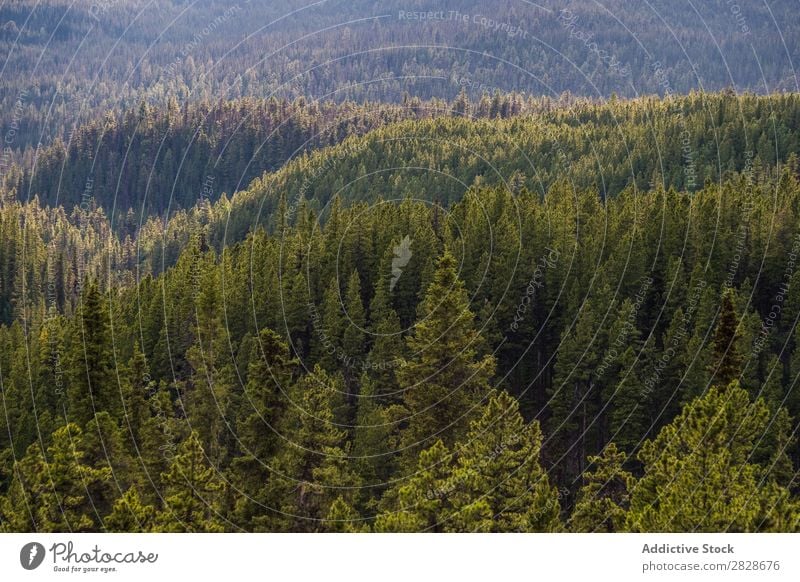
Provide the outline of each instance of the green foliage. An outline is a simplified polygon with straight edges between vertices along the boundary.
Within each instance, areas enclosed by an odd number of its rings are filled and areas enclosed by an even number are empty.
[[[22,0],[1,7],[0,47],[8,60],[2,110],[12,112],[0,127],[3,136],[15,126],[18,147],[35,146],[45,136],[66,136],[80,120],[96,120],[95,135],[111,134],[101,142],[122,152],[127,144],[105,128],[113,122],[136,125],[143,138],[134,141],[131,156],[141,157],[144,144],[162,148],[171,154],[154,173],[179,166],[191,138],[216,156],[225,143],[232,152],[217,163],[233,183],[242,173],[236,162],[255,153],[258,161],[282,159],[317,131],[316,117],[286,124],[300,113],[320,113],[334,135],[363,127],[369,120],[349,119],[353,100],[395,102],[419,113],[434,109],[456,116],[504,117],[522,109],[527,101],[522,96],[506,97],[486,88],[498,87],[568,100],[572,94],[604,99],[645,94],[718,90],[732,86],[742,91],[792,90],[797,30],[791,3],[747,6],[745,30],[731,12],[715,3],[697,4],[692,11],[676,10],[667,3],[652,7],[612,0],[602,12],[589,0],[577,0],[567,4],[545,0],[535,10],[497,3],[488,14],[485,4],[475,0],[446,3],[436,8],[487,17],[519,28],[510,36],[478,24],[454,27],[450,21],[419,23],[378,17],[432,9],[421,0],[389,0],[378,5],[356,3],[333,7],[325,4],[301,10],[290,2],[227,4],[200,1],[189,10],[181,3],[157,0],[146,13],[136,4],[103,5],[101,14],[93,4],[38,3]],[[106,113],[127,104],[140,104],[139,113],[167,110],[177,127],[172,129]],[[322,95],[343,101],[341,117],[333,121],[325,105],[306,97]],[[722,160],[728,159],[727,149],[748,141],[748,132],[723,133]],[[368,51],[355,59],[340,59],[343,48],[393,46],[393,51]],[[82,135],[71,140],[70,149],[97,152],[104,149]],[[275,98],[252,105],[255,96],[301,95],[292,106]],[[201,174],[208,160],[189,157],[188,176]],[[238,107],[213,107],[220,98],[246,97]],[[190,116],[180,109],[175,99],[200,102]],[[64,66],[63,55],[76,55],[69,68]],[[133,172],[136,187],[148,183]],[[278,71],[293,72],[290,84]],[[57,167],[63,159],[55,158],[46,162]],[[258,59],[272,54],[267,67]],[[441,46],[460,47],[461,51],[441,50]],[[280,19],[281,27],[262,26]],[[778,32],[787,42],[772,42]],[[714,120],[725,110],[708,112]],[[92,26],[100,15],[105,26]],[[29,83],[33,77],[39,82],[35,91]],[[438,46],[427,47],[433,34]],[[361,20],[358,26],[336,26]],[[252,115],[237,114],[240,107]]]
[[[369,527],[354,509],[340,496],[332,504],[325,521],[325,530],[329,532],[340,533],[364,533],[369,531]]]
[[[723,294],[720,309],[719,319],[715,332],[713,344],[712,383],[721,386],[726,386],[741,375],[742,359],[738,352],[737,341],[740,337],[739,320],[736,314],[733,303],[733,294],[731,290],[726,290]]]
[[[489,355],[482,357],[478,356],[483,340],[475,326],[474,317],[469,305],[469,296],[463,283],[457,276],[455,256],[446,251],[438,261],[433,281],[427,289],[419,308],[418,322],[407,341],[409,353],[416,354],[398,370],[398,378],[404,391],[404,403],[409,413],[409,425],[404,434],[405,447],[417,447],[429,439],[441,439],[446,443],[451,443],[464,434],[475,407],[488,395],[490,378],[494,372],[495,360]]]
[[[290,357],[288,347],[282,337],[268,328],[262,330],[252,348],[242,410],[237,428],[240,452],[233,460],[231,466],[238,492],[235,510],[237,520],[244,527],[253,527],[268,501],[267,487],[270,471],[270,463],[280,446],[281,436],[278,426],[288,407],[292,406],[288,394],[298,361]]]
[[[369,380],[367,376],[363,376],[360,383],[361,389],[358,396],[355,426],[353,430],[353,445],[352,450],[353,462],[365,486],[375,487],[380,489],[390,480],[396,469],[396,460],[390,446],[395,427],[392,422],[390,411],[380,404],[379,396],[375,393],[375,383]]]
[[[56,430],[52,436],[52,442],[44,453],[38,444],[31,445],[23,459],[15,463],[13,473],[14,477],[4,502],[6,517],[10,531],[76,532],[97,531],[103,525],[93,505],[93,494],[97,494],[99,489],[106,487],[111,478],[110,468],[96,469],[85,463],[84,439],[81,427],[71,423]]]
[[[223,486],[217,468],[211,465],[196,433],[192,432],[186,440],[179,446],[167,472],[162,477],[164,501],[164,507],[155,517],[155,527],[157,531],[186,532],[213,532],[222,530],[222,517],[220,513]]]
[[[68,352],[69,385],[68,389],[69,403],[68,411],[70,419],[80,424],[85,423],[97,413],[105,411],[118,418],[121,407],[118,384],[114,372],[111,348],[112,342],[109,328],[108,309],[106,301],[94,282],[88,284],[73,325]]]
[[[776,518],[773,514],[780,506],[778,502],[789,494],[786,490],[763,479],[765,468],[750,462],[757,440],[764,432],[769,421],[769,411],[762,399],[752,402],[747,392],[734,382],[723,388],[711,387],[705,395],[688,404],[672,423],[664,427],[656,438],[642,447],[638,457],[644,465],[644,474],[632,490],[627,525],[632,531],[757,531]]]
[[[143,503],[136,489],[131,487],[115,501],[111,512],[104,520],[104,525],[107,531],[123,533],[128,532],[149,532],[154,524],[156,512],[154,507]]]
[[[11,531],[365,531],[695,531],[797,530],[797,374],[800,360],[791,257],[796,251],[800,198],[796,157],[776,168],[757,152],[750,172],[680,191],[674,188],[624,188],[631,171],[618,131],[640,144],[633,167],[637,181],[664,152],[667,183],[682,184],[673,154],[680,132],[670,108],[681,105],[701,166],[712,155],[705,140],[708,107],[729,136],[729,169],[742,168],[733,104],[749,115],[748,138],[762,139],[771,110],[783,152],[796,149],[796,95],[733,98],[725,94],[544,107],[523,118],[503,115],[504,96],[484,104],[498,120],[419,119],[344,141],[341,146],[299,158],[230,199],[210,200],[125,236],[97,209],[44,208],[37,202],[0,201],[0,529]],[[539,185],[508,140],[518,139],[534,161],[551,159],[554,139],[565,140],[570,173],[543,162]],[[465,190],[408,172],[371,172],[386,165],[433,167],[434,162],[471,186]],[[509,186],[498,186],[482,161],[461,153],[482,140]],[[611,166],[606,197],[598,195],[596,164]],[[583,147],[586,132],[600,143],[599,162]],[[394,140],[412,129],[421,140]],[[643,134],[654,122],[655,142]],[[339,137],[361,130],[338,128]]]
[[[490,397],[481,417],[473,423],[463,442],[456,445],[456,464],[450,477],[453,512],[448,528],[455,531],[520,532],[546,532],[560,530],[560,508],[558,491],[551,485],[547,474],[540,464],[542,437],[538,422],[526,424],[519,412],[518,402],[504,391]]]
[[[360,481],[348,463],[348,445],[345,440],[346,433],[334,424],[334,407],[342,395],[343,385],[340,378],[330,377],[319,365],[313,372],[302,377],[289,391],[290,406],[281,424],[283,442],[270,467],[267,496],[271,512],[265,518],[269,527],[299,531],[315,531],[320,527],[331,508],[331,504],[342,494],[344,501],[351,500]]]
[[[449,483],[451,473],[451,455],[442,441],[438,439],[433,446],[420,452],[416,470],[408,480],[391,491],[384,498],[388,508],[375,519],[374,530],[378,532],[418,532],[445,531],[443,520],[447,518],[451,511],[446,497],[452,490]]]
[[[615,443],[609,443],[601,455],[589,457],[589,467],[584,476],[584,484],[580,491],[574,508],[567,525],[571,531],[588,533],[595,532],[618,532],[625,531],[627,515],[630,499],[630,491],[636,482],[633,475],[623,469],[627,454],[617,449]]]
[[[388,507],[375,521],[375,531],[464,531],[487,532],[532,532],[557,531],[561,530],[559,495],[557,490],[550,485],[547,474],[540,464],[539,456],[542,438],[538,423],[525,424],[518,411],[518,402],[506,393],[501,392],[491,396],[480,418],[473,422],[463,442],[458,444],[454,453],[450,453],[441,441],[419,454],[416,470],[407,482],[388,492],[385,497]]]

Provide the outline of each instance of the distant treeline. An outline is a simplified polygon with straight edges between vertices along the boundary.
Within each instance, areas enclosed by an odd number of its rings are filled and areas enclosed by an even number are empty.
[[[168,0],[111,2],[53,0],[46,3],[22,0],[0,6],[0,52],[3,56],[0,110],[15,113],[0,120],[0,136],[15,131],[10,147],[22,151],[67,136],[75,125],[102,119],[106,112],[136,108],[140,102],[166,108],[170,98],[195,102],[242,97],[400,102],[406,92],[424,98],[454,99],[463,88],[473,100],[496,90],[557,97],[565,92],[592,97],[685,94],[692,90],[718,91],[727,87],[764,93],[799,89],[793,65],[798,59],[796,5],[790,0],[740,5],[722,0],[696,2],[677,9],[673,0],[655,0],[645,3],[611,0],[600,8],[591,0],[520,2],[511,0],[487,4],[478,0],[446,0],[433,5],[422,0],[358,0],[239,2],[200,0],[190,4]]]

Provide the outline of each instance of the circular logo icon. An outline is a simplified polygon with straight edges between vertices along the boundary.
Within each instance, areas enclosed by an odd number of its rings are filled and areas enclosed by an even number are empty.
[[[37,542],[31,542],[24,545],[20,552],[20,562],[23,568],[27,570],[33,570],[40,566],[45,557],[45,549],[43,545]]]

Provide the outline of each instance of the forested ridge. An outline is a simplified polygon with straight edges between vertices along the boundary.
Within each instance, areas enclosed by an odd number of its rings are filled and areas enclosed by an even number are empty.
[[[275,223],[217,251],[202,228],[194,231],[173,268],[126,286],[84,276],[76,309],[65,316],[49,300],[20,305],[13,322],[0,328],[0,369],[4,414],[0,420],[0,527],[14,531],[795,531],[800,527],[797,491],[798,321],[800,187],[794,158],[776,172],[747,170],[689,192],[657,185],[602,198],[597,190],[557,179],[543,195],[524,187],[475,185],[450,206],[409,199],[396,203],[331,201],[323,222],[308,200],[275,215]]]
[[[464,92],[452,101],[406,97],[401,104],[310,102],[306,100],[249,99],[178,105],[174,100],[164,109],[146,105],[74,128],[69,137],[35,153],[31,149],[3,174],[3,186],[25,202],[37,196],[43,204],[67,208],[99,206],[114,219],[117,230],[130,235],[147,217],[194,207],[201,197],[215,203],[219,197],[250,188],[260,200],[269,186],[273,201],[263,211],[266,216],[274,206],[275,192],[285,192],[291,200],[303,196],[322,206],[335,191],[345,199],[367,200],[379,193],[401,197],[416,194],[447,204],[456,200],[476,178],[492,182],[511,180],[541,192],[568,166],[577,187],[593,186],[606,195],[614,195],[631,183],[646,189],[654,178],[681,189],[696,190],[707,180],[716,180],[727,171],[741,171],[749,161],[771,166],[798,151],[797,129],[800,117],[797,94],[767,96],[699,93],[664,99],[651,97],[603,102],[582,98],[535,98],[517,94],[485,94],[475,101]],[[439,171],[418,176],[383,170],[399,166]],[[250,187],[253,180],[272,173],[259,184]]]
[[[386,104],[319,103],[300,98],[295,101],[247,98],[235,101],[204,102],[180,105],[173,98],[164,109],[142,103],[138,107],[75,127],[65,139],[57,138],[51,146],[35,151],[30,148],[20,155],[4,176],[5,189],[15,191],[23,201],[38,195],[43,204],[68,208],[94,203],[110,214],[117,212],[119,227],[134,232],[136,218],[194,206],[202,195],[204,183],[211,178],[210,201],[245,188],[256,177],[279,168],[288,160],[310,150],[340,143],[345,137],[366,132],[375,127],[413,116],[435,115],[437,109],[446,110],[445,102],[415,102],[415,107]]]
[[[506,107],[500,96],[474,105],[467,101],[456,103],[450,115],[383,126],[362,137],[349,139],[337,148],[330,148],[305,156],[272,175],[264,175],[232,201],[231,215],[226,225],[227,235],[252,225],[253,217],[269,217],[283,196],[295,205],[303,197],[321,211],[334,194],[344,200],[372,201],[376,195],[394,199],[416,197],[447,205],[460,199],[467,187],[476,183],[503,184],[515,191],[522,187],[543,194],[558,178],[566,178],[574,188],[593,188],[603,197],[616,195],[628,186],[644,190],[655,184],[694,192],[708,181],[718,181],[729,171],[770,172],[773,166],[798,153],[798,124],[800,120],[800,102],[795,94],[764,96],[725,94],[694,94],[664,99],[650,98],[602,103],[584,101],[561,107],[551,105],[530,114],[514,115],[525,108],[511,100]]]
[[[0,533],[167,532],[405,533],[534,532],[548,533],[753,532],[800,533],[800,90],[797,78],[800,32],[796,1],[666,0],[504,0],[15,0],[0,4],[0,477]],[[721,562],[658,561],[645,544],[641,572],[710,567],[759,571],[791,570],[778,551]],[[57,572],[116,571],[90,565],[69,543],[66,557],[29,539],[20,552],[21,568],[35,570],[49,551]],[[348,580],[392,562],[376,552],[360,565],[357,552],[341,560]],[[535,571],[561,573],[576,548],[562,546]],[[482,559],[457,562],[505,572],[514,560],[495,556],[486,546]],[[269,572],[297,572],[296,556],[287,551]],[[611,552],[589,566],[627,573]],[[194,567],[230,569],[231,561],[212,559]],[[114,557],[95,546],[93,562]]]
[[[789,0],[749,4],[745,9],[724,0],[687,1],[655,0],[645,3],[611,0],[601,7],[589,0],[522,2],[496,2],[489,6],[476,0],[446,0],[433,4],[419,0],[355,0],[242,2],[234,0],[96,2],[92,0],[19,0],[0,6],[0,52],[3,56],[0,102],[4,111],[19,110],[0,121],[0,133],[16,127],[14,148],[46,146],[57,137],[65,139],[74,125],[100,119],[108,112],[135,109],[141,101],[164,108],[172,97],[182,102],[257,97],[399,102],[407,92],[421,97],[453,99],[464,88],[474,100],[495,90],[556,97],[565,92],[594,97],[684,94],[692,90],[716,91],[729,87],[763,93],[798,90],[792,64],[798,57],[796,6]]]
[[[259,227],[274,233],[279,215],[293,218],[301,204],[308,204],[324,223],[334,197],[347,207],[354,202],[400,201],[408,197],[436,203],[445,208],[461,199],[471,186],[502,185],[515,193],[524,188],[541,196],[560,179],[576,189],[590,189],[602,198],[616,196],[627,187],[642,192],[659,185],[692,192],[735,172],[743,172],[758,180],[777,177],[776,168],[799,152],[800,102],[796,94],[760,96],[723,93],[596,103],[586,100],[564,102],[497,94],[473,101],[464,95],[452,102],[411,98],[401,105],[317,103],[255,100],[181,107],[163,111],[143,107],[104,127],[92,124],[79,128],[66,155],[60,143],[42,151],[33,171],[9,172],[0,215],[0,323],[10,323],[27,305],[36,308],[50,292],[59,311],[73,312],[84,277],[95,277],[102,289],[158,274],[174,264],[192,236],[202,232],[205,242],[219,252]],[[247,185],[246,178],[263,172]]]

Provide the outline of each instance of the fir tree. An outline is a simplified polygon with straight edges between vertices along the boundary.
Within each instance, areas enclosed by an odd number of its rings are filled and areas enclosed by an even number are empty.
[[[400,319],[391,302],[389,270],[384,270],[378,278],[370,308],[370,331],[372,338],[372,346],[367,359],[367,371],[370,377],[375,383],[376,393],[384,397],[385,402],[399,402],[400,398],[397,374],[398,365],[406,355],[405,344],[403,340]]]
[[[84,425],[96,412],[107,411],[117,418],[121,408],[118,384],[114,371],[111,349],[112,343],[108,325],[108,312],[106,303],[95,282],[89,282],[82,297],[80,308],[71,332],[68,361],[69,371],[69,387],[68,391],[70,419]]]
[[[244,409],[237,427],[237,432],[241,454],[233,459],[231,467],[236,478],[235,482],[241,493],[236,502],[236,518],[246,527],[253,527],[252,519],[263,512],[267,499],[266,488],[270,473],[270,465],[281,441],[279,422],[290,404],[288,395],[298,361],[290,357],[288,345],[278,334],[269,329],[262,329],[254,346],[249,367],[248,380],[245,390]]]
[[[230,453],[231,426],[235,420],[231,415],[235,403],[233,391],[236,383],[227,330],[224,321],[218,266],[214,262],[213,256],[209,253],[198,266],[195,313],[196,317],[196,340],[185,353],[191,369],[191,375],[184,388],[182,401],[192,430],[196,433],[204,450],[214,462],[219,462]]]
[[[450,515],[448,497],[453,491],[453,486],[450,481],[452,457],[444,443],[439,439],[434,445],[419,454],[417,469],[407,481],[397,486],[384,497],[385,510],[376,517],[374,528],[375,532],[431,532],[444,531],[444,522]]]
[[[584,477],[584,484],[579,493],[575,506],[568,523],[569,529],[574,532],[617,532],[624,531],[630,498],[630,491],[635,482],[633,475],[623,469],[627,454],[618,450],[614,443],[610,443],[599,456],[593,456],[589,458],[590,465]]]
[[[342,380],[329,376],[319,365],[313,372],[301,378],[290,390],[291,404],[281,425],[283,445],[274,458],[267,488],[268,507],[274,511],[260,521],[264,526],[283,528],[293,531],[313,531],[320,526],[334,500],[341,494],[346,500],[354,495],[358,482],[348,460],[348,446],[345,441],[346,433],[334,424],[334,407],[342,392]]]
[[[356,422],[353,433],[353,446],[352,453],[355,467],[359,474],[364,485],[374,487],[378,490],[389,480],[395,468],[395,459],[389,447],[391,440],[391,435],[394,428],[386,409],[380,405],[375,389],[374,383],[364,374],[360,380],[361,388],[357,403]]]
[[[127,380],[123,386],[123,395],[124,417],[130,437],[135,447],[140,445],[140,434],[142,427],[150,417],[149,405],[147,400],[153,387],[144,353],[140,351],[138,342],[135,342],[133,352],[127,368],[128,376]]]
[[[13,481],[7,497],[13,512],[10,519],[12,531],[74,532],[94,531],[103,526],[94,507],[91,494],[109,486],[112,471],[108,468],[96,469],[84,463],[83,433],[76,424],[68,424],[53,432],[52,442],[44,455],[38,444],[31,445],[25,457],[15,465]]]
[[[139,481],[139,475],[125,438],[124,433],[119,427],[116,420],[106,412],[100,412],[86,425],[86,429],[83,434],[83,462],[96,469],[110,471],[111,478],[107,487],[98,487],[91,492],[92,504],[95,509],[101,516],[109,512],[115,498],[133,483]]]
[[[325,291],[321,308],[321,312],[314,321],[312,358],[315,362],[320,364],[325,370],[333,373],[341,367],[342,345],[342,334],[345,327],[345,323],[338,281],[333,277]]]
[[[143,503],[136,489],[131,487],[115,501],[111,512],[104,520],[104,525],[107,531],[123,533],[142,533],[149,532],[154,525],[156,513],[154,506]]]
[[[222,531],[220,508],[223,486],[217,469],[209,464],[208,459],[197,434],[193,432],[179,447],[168,471],[162,475],[164,506],[156,517],[156,527],[158,531],[171,532],[211,532]]]
[[[601,333],[600,316],[595,307],[595,302],[589,298],[582,306],[573,328],[562,340],[559,349],[549,405],[551,414],[548,424],[549,444],[549,455],[553,462],[557,462],[566,482],[581,473],[589,447],[587,443],[590,424],[596,416],[599,387],[597,375],[602,360],[600,348],[605,343]]]
[[[465,439],[456,446],[456,461],[450,480],[453,491],[449,497],[453,512],[446,526],[453,531],[526,532],[558,531],[561,527],[559,518],[560,508],[558,491],[550,485],[548,477],[539,460],[542,440],[538,422],[526,424],[519,412],[519,403],[505,392],[499,392],[491,397],[481,417],[473,422]]]
[[[332,503],[325,521],[325,531],[337,533],[364,533],[369,531],[369,527],[366,522],[362,519],[356,510],[352,507],[340,496]]]
[[[153,501],[158,500],[162,490],[161,477],[168,469],[171,462],[175,457],[180,440],[185,434],[185,420],[179,420],[176,416],[170,393],[165,383],[161,382],[148,400],[148,418],[142,425],[140,431],[140,440],[137,444],[138,454],[138,461],[143,472],[142,480],[145,484],[149,483],[153,487],[143,488],[141,492],[148,500]]]
[[[748,394],[735,381],[724,389],[713,387],[703,396],[688,404],[672,423],[664,427],[654,440],[645,442],[638,456],[644,465],[644,474],[632,491],[626,527],[633,531],[703,531],[708,532],[731,531],[756,531],[762,523],[770,519],[772,503],[780,496],[780,490],[760,479],[763,469],[750,462],[758,437],[764,432],[769,416],[768,408],[762,400],[751,402]]]
[[[353,271],[349,279],[345,299],[345,308],[346,318],[342,340],[342,347],[344,359],[342,368],[344,375],[350,402],[352,403],[355,386],[359,371],[364,367],[367,351],[365,330],[366,326],[365,312],[362,301],[360,279],[357,271]]]
[[[739,377],[742,371],[742,360],[737,347],[738,340],[740,336],[739,325],[739,320],[735,312],[733,291],[728,289],[723,293],[718,322],[714,335],[713,346],[712,365],[710,369],[712,376],[712,383],[718,386],[725,387],[731,382]]]
[[[470,417],[474,415],[476,407],[490,393],[489,381],[494,372],[495,361],[492,356],[477,357],[477,353],[482,346],[482,339],[474,324],[474,316],[470,309],[468,295],[463,283],[457,278],[455,257],[446,250],[437,263],[435,275],[420,305],[417,324],[408,340],[408,349],[413,356],[398,372],[399,381],[404,390],[404,401],[409,413],[409,424],[404,435],[404,445],[411,451],[430,439],[442,438],[446,443],[451,443],[464,434]]]

